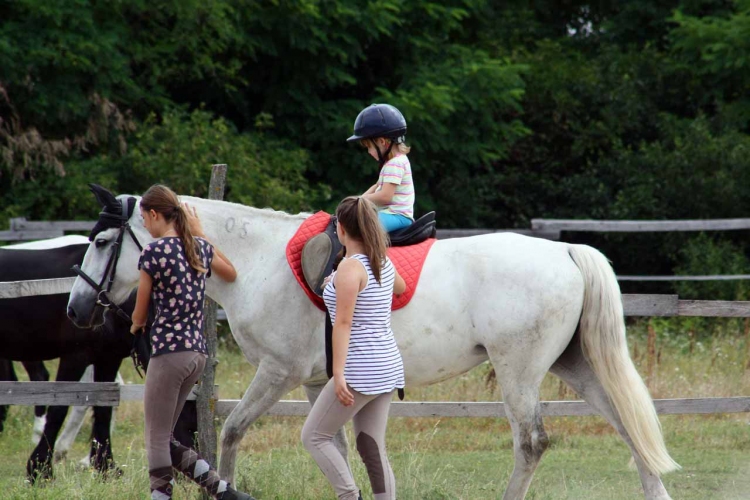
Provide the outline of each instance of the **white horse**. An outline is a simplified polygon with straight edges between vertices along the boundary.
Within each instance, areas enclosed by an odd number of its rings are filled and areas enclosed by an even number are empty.
[[[539,400],[540,383],[548,370],[560,377],[612,424],[630,448],[648,500],[671,499],[658,476],[679,467],[668,454],[650,395],[631,361],[626,344],[622,302],[617,280],[606,258],[593,248],[509,234],[496,234],[435,242],[427,258],[411,304],[393,313],[392,324],[404,361],[407,387],[436,383],[463,373],[489,359],[495,368],[513,433],[515,465],[503,499],[523,500],[548,441],[542,422]],[[285,246],[309,214],[294,215],[225,202],[182,197],[197,209],[208,238],[226,253],[238,270],[238,279],[231,285],[215,278],[208,280],[207,294],[224,307],[233,336],[248,361],[257,367],[257,373],[238,405],[227,418],[221,433],[220,475],[233,481],[238,445],[248,427],[289,391],[303,384],[312,402],[325,382],[324,315],[302,291],[285,258]],[[138,249],[126,233],[110,297],[115,302],[123,302],[138,280]],[[111,228],[97,234],[84,259],[83,270],[97,282],[103,276],[118,229]],[[92,287],[79,277],[70,294],[69,315],[79,325],[89,325],[96,295]],[[152,241],[136,208],[128,222],[142,244]],[[118,201],[100,196],[106,210],[119,214]]]

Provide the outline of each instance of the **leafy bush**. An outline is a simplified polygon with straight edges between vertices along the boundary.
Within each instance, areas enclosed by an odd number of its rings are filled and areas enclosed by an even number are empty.
[[[730,242],[717,239],[702,233],[689,241],[685,247],[680,250],[678,263],[674,272],[679,275],[705,275],[720,274],[729,275],[750,274],[750,262],[741,247]],[[750,295],[750,282],[743,280],[735,281],[710,281],[698,282],[688,281],[678,282],[675,287],[681,298],[691,299],[736,300],[742,301],[747,300]]]

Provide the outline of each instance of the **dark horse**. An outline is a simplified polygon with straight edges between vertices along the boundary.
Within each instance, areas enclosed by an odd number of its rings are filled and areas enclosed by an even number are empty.
[[[145,366],[150,351],[147,336],[138,336],[139,342],[134,346],[135,338],[129,332],[130,322],[115,314],[106,314],[103,326],[96,329],[76,328],[66,315],[68,293],[0,300],[0,343],[3,347],[2,357],[18,361],[38,361],[60,358],[56,381],[79,381],[88,365],[94,365],[94,382],[113,382],[123,359],[129,356],[135,346]],[[0,248],[0,281],[18,281],[69,277],[74,275],[70,268],[75,264],[80,264],[88,247],[88,241],[56,246],[54,239],[42,244],[45,248],[26,249],[22,244],[12,249]],[[68,411],[67,406],[51,406],[48,410],[46,423],[43,434],[27,463],[27,472],[30,480],[51,476],[54,444]],[[90,453],[91,464],[103,473],[114,468],[110,431],[112,407],[94,407],[94,420]],[[135,294],[122,307],[128,316],[134,306]],[[178,440],[191,442],[192,433],[188,437],[180,435]]]

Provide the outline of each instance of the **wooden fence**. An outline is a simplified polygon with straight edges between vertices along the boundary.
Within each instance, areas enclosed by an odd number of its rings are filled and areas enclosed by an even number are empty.
[[[47,382],[0,382],[0,405],[36,405],[117,406],[122,401],[139,401],[143,399],[144,385],[120,385],[113,383]],[[506,418],[505,409],[503,402],[393,402],[389,416],[400,417],[423,417]],[[658,414],[705,414],[750,412],[750,397],[662,399],[654,401]],[[541,401],[542,415],[551,417],[572,416],[594,416],[600,414],[584,401]],[[265,414],[269,416],[306,416],[310,408],[309,401],[279,401]],[[215,404],[215,415],[227,416],[240,400],[219,400]],[[194,401],[197,397],[197,388],[187,399]],[[218,387],[214,393],[218,399]]]
[[[142,399],[142,386],[98,383],[43,382],[0,382],[0,404],[116,405],[123,400]],[[533,219],[531,230],[439,230],[438,237],[449,238],[508,231],[557,240],[562,231],[609,231],[625,232],[743,230],[750,229],[750,219],[697,220],[691,221],[594,221]],[[623,294],[623,305],[626,316],[668,317],[683,316],[750,318],[750,302],[680,300],[677,295],[637,295]],[[505,417],[504,403],[486,402],[394,402],[392,416],[426,417]],[[655,401],[657,412],[664,414],[688,414],[750,412],[750,397],[665,399]],[[78,231],[91,229],[92,222],[66,221],[56,223],[42,222],[29,222],[24,219],[13,219],[10,231],[0,232],[0,241],[35,239],[62,235],[64,231]],[[13,297],[68,292],[73,281],[72,277],[56,280],[0,283],[0,299]],[[597,415],[596,411],[582,401],[549,401],[541,403],[543,414],[549,416],[572,416]],[[306,415],[309,408],[307,401],[281,401],[270,410],[267,415]],[[217,415],[227,415],[236,404],[238,400],[217,400],[215,407]],[[747,279],[747,274],[719,277],[659,277],[655,278]],[[217,319],[225,319],[225,314],[219,309]]]
[[[116,406],[121,401],[142,400],[142,385],[119,385],[112,383],[46,382],[0,382],[0,404],[29,405],[93,405]],[[741,317],[750,318],[750,302],[680,300],[677,295],[622,294],[625,316],[636,317],[666,317],[689,316],[714,317]],[[495,402],[396,402],[390,415],[406,417],[505,417],[504,404]],[[750,397],[732,397],[728,398],[700,398],[655,400],[657,411],[663,414],[693,414],[750,412]],[[543,416],[575,416],[598,415],[596,411],[583,401],[546,401],[541,403]],[[280,401],[266,413],[275,416],[302,416],[307,414],[309,403],[305,401]],[[217,387],[214,392],[215,412],[216,416],[226,416],[237,404],[239,400],[219,400]],[[17,291],[16,283],[0,283],[0,298],[8,288]],[[223,310],[219,310],[217,316],[219,320],[226,318]],[[58,284],[48,289],[60,294]],[[41,280],[48,286],[53,280]],[[41,284],[35,291],[42,291]]]

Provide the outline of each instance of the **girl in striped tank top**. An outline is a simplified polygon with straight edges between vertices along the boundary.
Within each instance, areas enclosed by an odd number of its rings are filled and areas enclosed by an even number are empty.
[[[386,255],[386,235],[379,222],[375,205],[361,197],[349,197],[342,201],[336,210],[338,235],[346,250],[346,257],[326,285],[323,296],[333,323],[333,377],[324,388],[311,410],[302,430],[302,441],[332,485],[339,500],[355,500],[361,498],[347,463],[333,443],[333,437],[346,422],[353,420],[357,449],[367,469],[375,500],[395,500],[395,479],[386,455],[385,438],[389,408],[394,390],[404,387],[403,363],[390,324],[392,295],[403,293],[406,285]]]

